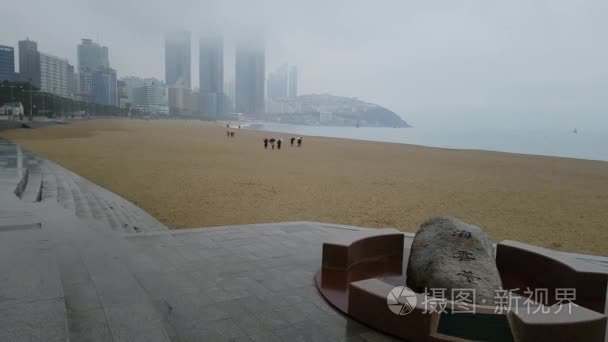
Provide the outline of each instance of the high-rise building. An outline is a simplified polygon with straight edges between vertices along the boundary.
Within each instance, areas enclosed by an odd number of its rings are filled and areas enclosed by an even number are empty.
[[[68,71],[68,94],[70,97],[74,96],[77,92],[77,88],[76,76],[74,66],[68,63],[67,68],[68,68],[67,73]]]
[[[168,96],[165,86],[160,81],[153,79],[148,79],[143,85],[135,87],[132,91],[133,100],[132,107],[146,113],[150,113],[164,115],[169,115]]]
[[[105,105],[118,106],[117,82],[116,71],[110,68],[97,68],[92,75],[92,99],[94,103]]]
[[[81,40],[81,43],[77,47],[78,66],[79,82],[80,88],[78,92],[82,99],[87,100],[92,100],[92,83],[93,81],[92,76],[94,71],[100,68],[110,68],[108,48],[85,38]]]
[[[18,44],[19,48],[19,69],[20,77],[23,81],[28,82],[37,88],[40,88],[41,67],[40,60],[40,55],[37,48],[37,43],[28,39],[20,41]]]
[[[186,31],[178,31],[167,34],[165,41],[165,81],[168,87],[179,86],[187,88],[191,88],[191,52],[190,33]]]
[[[288,85],[289,75],[287,63],[278,68],[275,72],[269,73],[267,83],[267,97],[272,100],[286,98],[288,95]]]
[[[193,114],[192,99],[192,92],[190,89],[181,87],[169,87],[168,91],[169,112],[173,115],[188,114]],[[195,99],[196,101],[199,99]]]
[[[223,91],[224,85],[224,66],[223,39],[219,36],[214,36],[210,35],[201,38],[199,42],[199,70],[200,102],[201,106],[200,111],[204,116],[217,117],[223,115],[225,111],[225,104]]]
[[[235,106],[236,111],[254,117],[259,117],[265,112],[265,51],[262,39],[251,39],[246,42],[241,41],[236,47],[235,64]]]
[[[60,58],[52,55],[40,52],[39,54],[40,66],[40,90],[44,92],[51,93],[64,97],[68,97],[68,66],[69,64],[67,59]]]
[[[110,67],[109,59],[109,55],[108,48],[97,43],[92,41],[91,39],[83,38],[80,43],[77,47],[77,51],[78,63],[79,70],[88,70],[93,71],[99,67],[106,68]]]
[[[288,95],[288,97],[293,98],[298,96],[298,71],[296,66],[292,66],[289,71]]]
[[[14,80],[15,76],[14,49],[13,47],[0,45],[0,82],[6,80],[10,81]]]
[[[193,113],[200,113],[200,92],[198,88],[196,88],[192,90],[191,95],[191,109]]]

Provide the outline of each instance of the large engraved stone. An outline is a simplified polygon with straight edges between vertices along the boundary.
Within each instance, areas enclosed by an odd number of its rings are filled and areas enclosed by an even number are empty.
[[[493,305],[495,298],[495,290],[500,288],[502,284],[495,261],[493,245],[486,235],[480,228],[456,219],[447,217],[435,217],[422,224],[413,241],[407,269],[407,286],[417,292],[441,291],[445,294],[445,298],[455,300],[452,296],[457,294],[460,289],[475,290],[474,303],[479,304]]]

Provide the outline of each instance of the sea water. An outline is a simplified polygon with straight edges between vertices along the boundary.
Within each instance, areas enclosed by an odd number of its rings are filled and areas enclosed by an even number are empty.
[[[272,123],[257,123],[243,126],[245,128],[274,132],[284,133],[295,136],[300,135],[330,137],[408,144],[455,149],[472,149],[516,153],[608,161],[608,132],[599,130],[579,130],[560,128],[507,128],[494,127],[482,129],[478,128],[456,127],[423,127],[401,128],[315,126]]]

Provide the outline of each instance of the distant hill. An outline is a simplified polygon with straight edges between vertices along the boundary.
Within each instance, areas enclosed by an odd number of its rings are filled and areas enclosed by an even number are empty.
[[[386,108],[376,104],[361,101],[356,98],[343,97],[326,94],[310,94],[308,95],[302,95],[295,98],[288,98],[276,100],[269,100],[268,106],[268,110],[278,121],[288,123],[317,124],[325,125],[370,126],[399,127],[410,127],[407,123],[395,113]]]

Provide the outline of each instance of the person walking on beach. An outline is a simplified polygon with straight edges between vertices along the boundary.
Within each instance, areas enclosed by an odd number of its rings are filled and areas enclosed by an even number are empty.
[[[297,146],[300,147],[301,147],[302,143],[302,139],[303,138],[299,137],[297,139]]]
[[[282,140],[280,137],[277,141],[277,147],[280,151],[281,148]]]
[[[269,140],[266,136],[263,141],[264,143],[264,147],[266,150],[268,146],[268,142]]]
[[[291,143],[291,147],[293,147],[295,139],[295,137],[291,137],[290,142]]]
[[[270,138],[269,143],[270,141],[271,147],[274,151],[275,145],[275,141],[277,141],[273,138]]]

